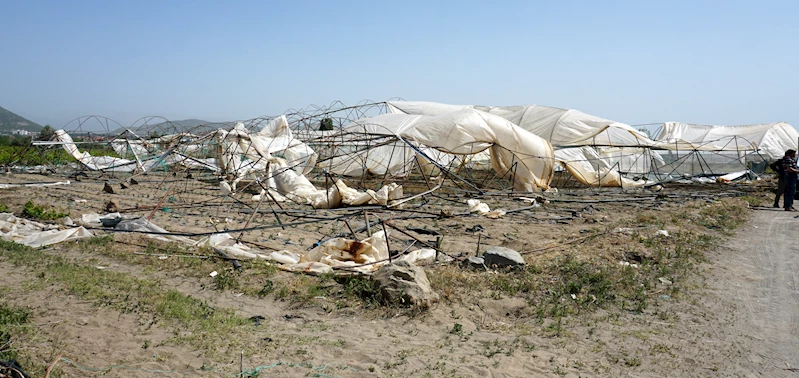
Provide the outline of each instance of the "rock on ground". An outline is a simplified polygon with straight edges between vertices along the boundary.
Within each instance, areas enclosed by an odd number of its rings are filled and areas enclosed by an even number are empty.
[[[509,267],[522,265],[526,264],[523,258],[517,251],[507,248],[498,246],[494,246],[484,252],[483,256],[486,266],[491,267]]]
[[[484,270],[486,269],[484,257],[477,257],[471,256],[473,257],[468,257],[467,259],[463,260],[463,266],[466,267],[474,269]]]
[[[407,306],[413,305],[423,307],[428,307],[439,299],[438,295],[432,289],[428,279],[423,269],[406,261],[398,261],[383,267],[373,274],[373,278],[383,298],[389,303]]]

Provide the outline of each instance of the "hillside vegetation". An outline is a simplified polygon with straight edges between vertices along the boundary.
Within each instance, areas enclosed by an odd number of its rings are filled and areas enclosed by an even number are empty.
[[[0,133],[8,133],[14,130],[24,130],[34,132],[39,132],[43,127],[36,123],[22,117],[0,106]]]

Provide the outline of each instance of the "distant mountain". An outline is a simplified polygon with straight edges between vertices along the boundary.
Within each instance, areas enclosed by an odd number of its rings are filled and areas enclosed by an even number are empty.
[[[0,133],[9,133],[14,130],[23,130],[33,132],[39,132],[43,127],[16,114],[1,107],[0,108]]]
[[[152,124],[138,125],[130,130],[142,137],[146,137],[155,132],[161,135],[179,132],[188,132],[196,134],[206,133],[228,125],[229,123],[213,122],[197,119],[182,120],[163,122]],[[122,134],[125,130],[123,127],[112,131],[108,134],[117,135]]]

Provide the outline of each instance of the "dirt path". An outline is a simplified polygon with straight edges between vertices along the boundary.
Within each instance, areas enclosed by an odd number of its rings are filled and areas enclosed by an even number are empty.
[[[796,234],[799,223],[795,213],[788,213],[776,209],[755,211],[750,222],[739,230],[736,236],[726,244],[729,248],[717,262],[717,280],[711,284],[719,294],[727,296],[738,303],[738,322],[741,335],[752,340],[750,352],[740,363],[742,370],[764,377],[799,376],[799,371],[793,372],[789,368],[799,367],[799,289],[797,285],[797,270],[799,266],[799,249]]]

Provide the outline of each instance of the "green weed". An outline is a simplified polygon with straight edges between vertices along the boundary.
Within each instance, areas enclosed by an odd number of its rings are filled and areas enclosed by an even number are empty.
[[[42,205],[34,203],[33,201],[28,201],[24,206],[22,216],[40,220],[54,220],[68,216],[69,216],[69,212],[63,212],[59,210],[52,208],[48,208]]]

